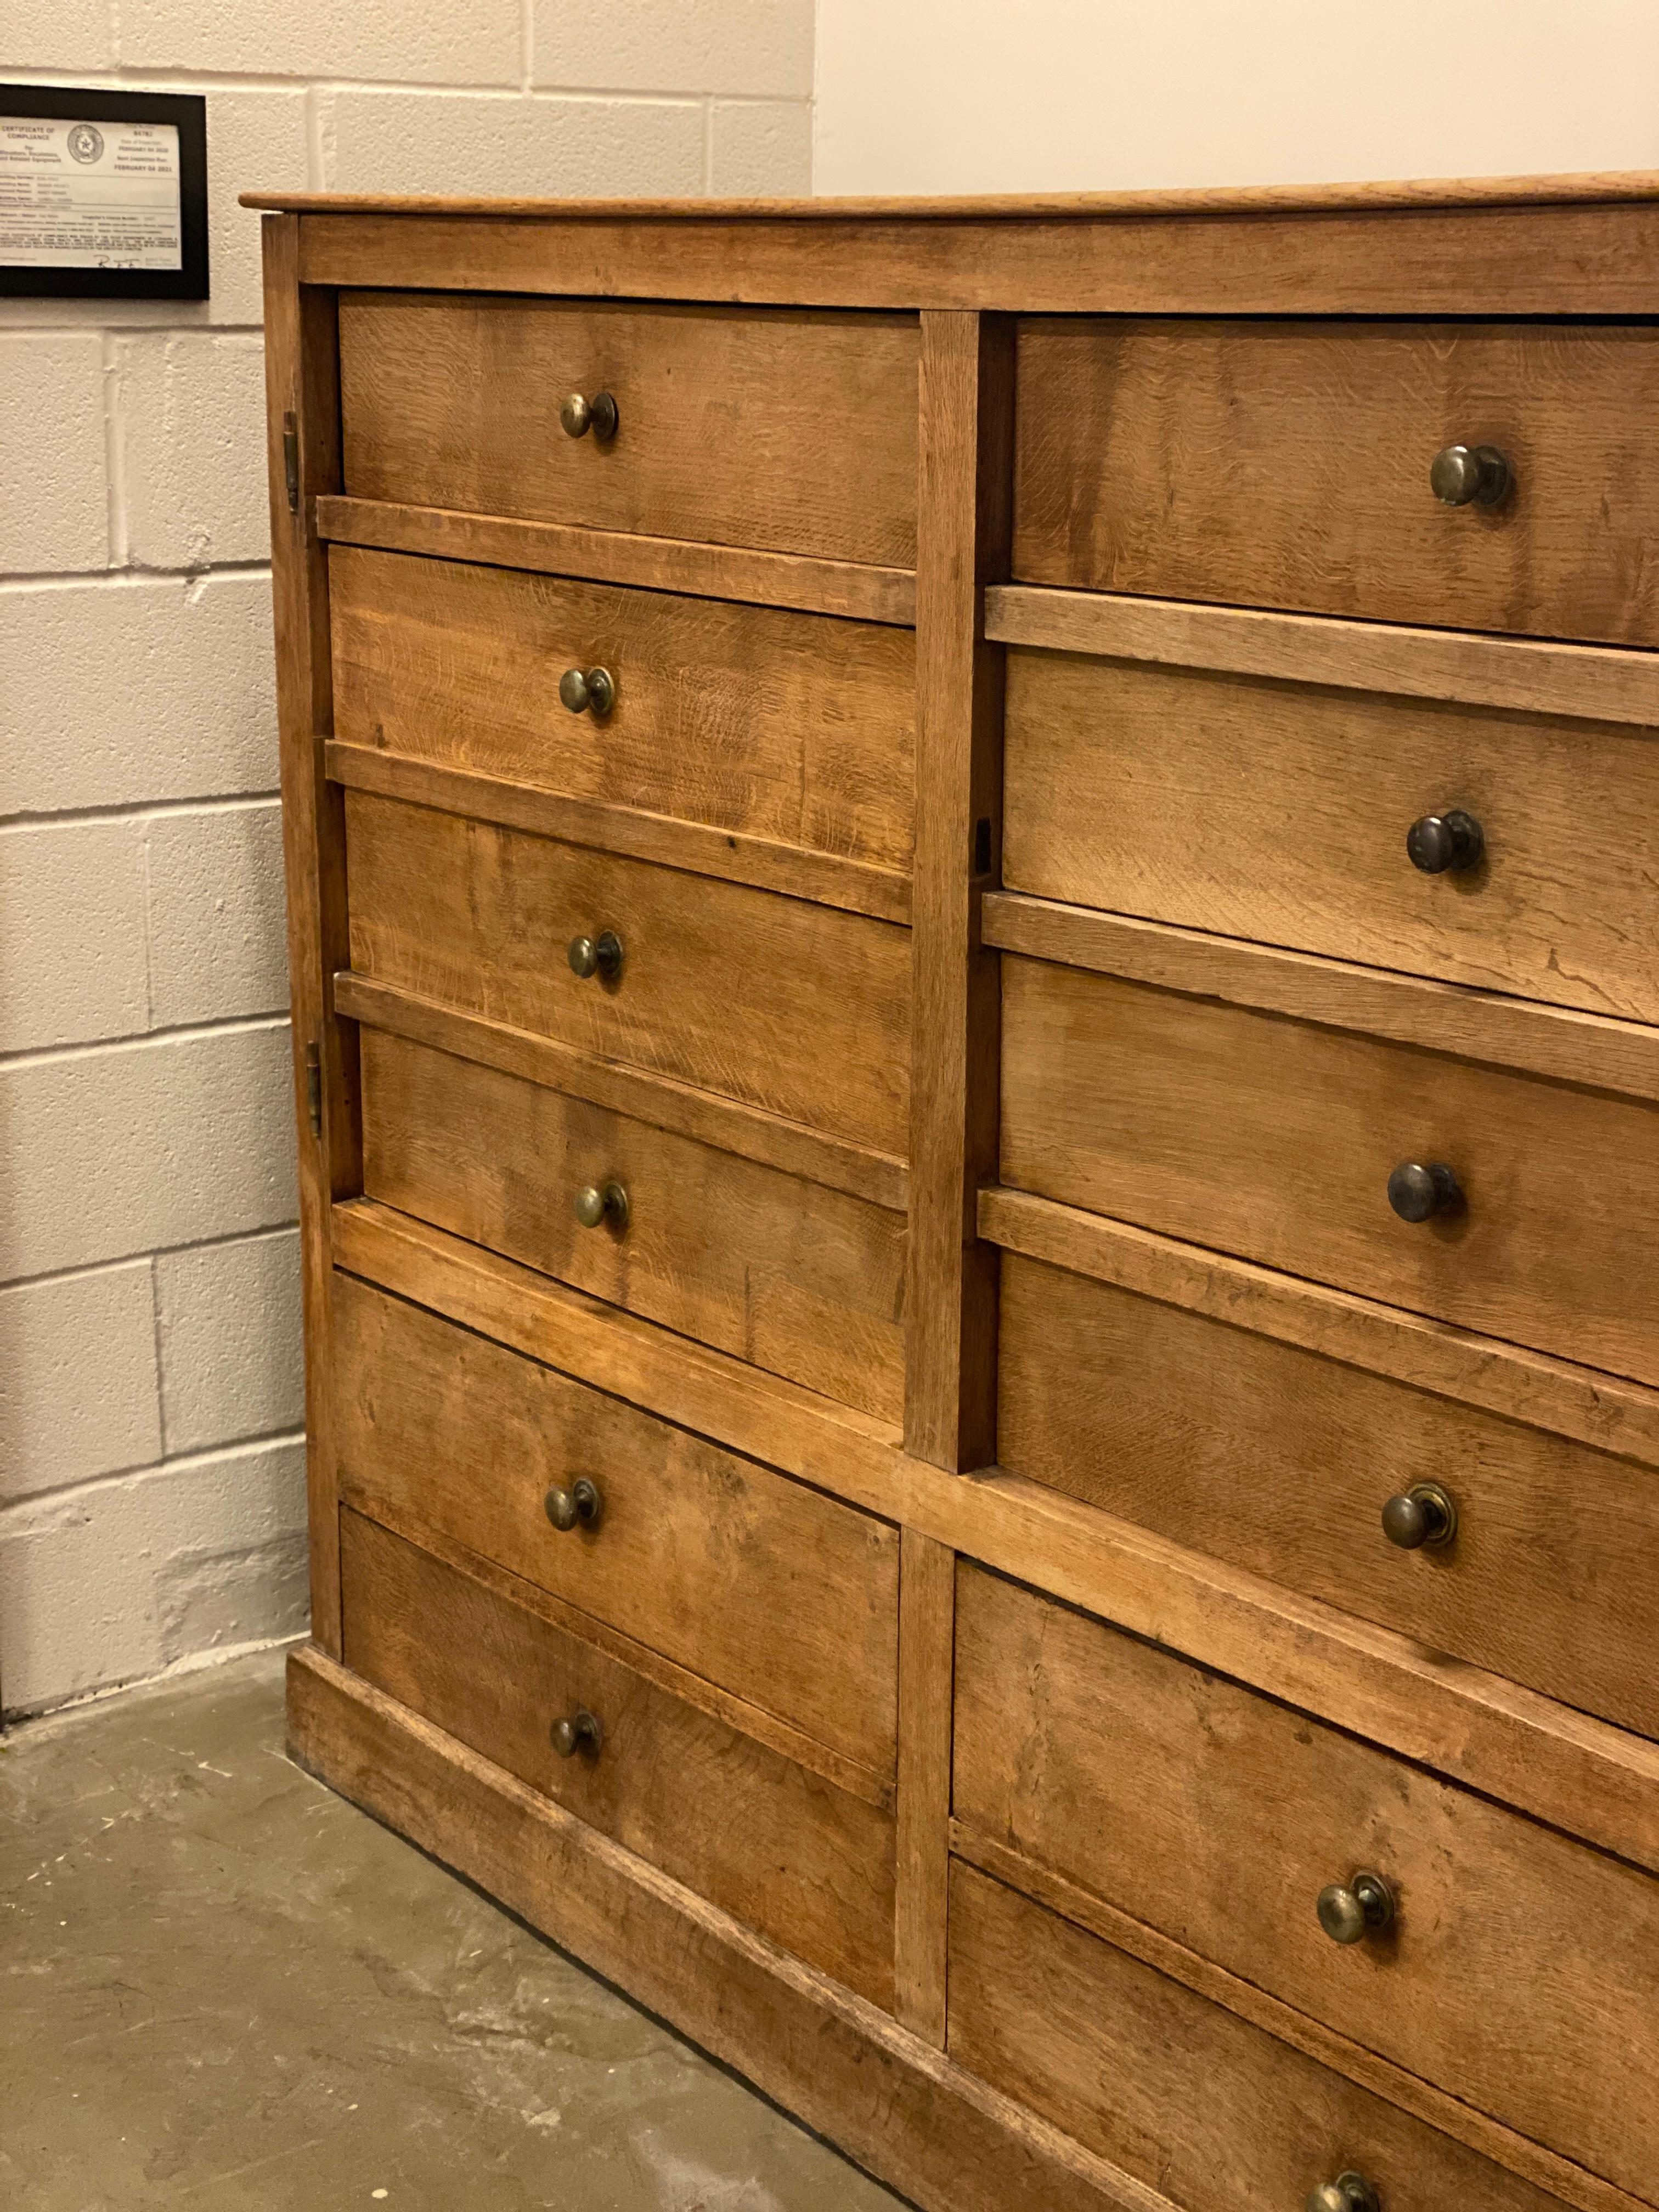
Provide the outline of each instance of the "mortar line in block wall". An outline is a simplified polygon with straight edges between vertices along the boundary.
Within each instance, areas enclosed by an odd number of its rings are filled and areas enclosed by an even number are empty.
[[[96,586],[101,588],[133,588],[153,584],[172,582],[198,586],[216,578],[270,579],[270,561],[250,560],[182,568],[130,563],[119,568],[41,572],[14,572],[0,578],[0,594]],[[260,336],[257,325],[246,335]],[[125,336],[125,332],[110,332],[108,336]]]
[[[216,1236],[186,1240],[179,1243],[155,1246],[75,1266],[15,1277],[0,1283],[0,1302],[11,1293],[50,1287],[180,1256],[294,1235],[298,1228],[295,1219],[249,1230],[236,1230]]]
[[[125,424],[123,404],[124,364],[118,333],[106,327],[101,335],[101,352],[107,525],[107,560],[110,568],[122,568],[127,565],[128,544],[125,469]]]
[[[0,817],[0,837],[80,826],[101,826],[124,820],[137,823],[179,818],[207,813],[219,814],[272,807],[279,804],[280,793],[273,790],[182,797],[169,800],[137,800],[119,804],[19,813]]]
[[[167,1476],[185,1474],[221,1461],[253,1458],[271,1451],[303,1443],[306,1433],[301,1426],[241,1436],[182,1453],[85,1478],[49,1489],[0,1501],[0,1537],[14,1523],[35,1514],[47,1516],[91,1496],[125,1485],[136,1485]]]
[[[204,1036],[219,1036],[286,1028],[289,1016],[285,1009],[281,1013],[230,1017],[219,1020],[176,1025],[145,1032],[42,1048],[33,1048],[0,1055],[0,1075],[35,1066],[87,1059],[98,1054],[112,1055],[168,1046]]]
[[[179,71],[173,69],[125,67],[113,70],[76,72],[71,81],[79,87],[114,89],[138,84],[155,91],[293,91],[298,89],[364,94],[522,100],[601,100],[623,103],[689,106],[708,96],[741,104],[799,104],[811,97],[808,92],[763,94],[714,89],[711,92],[669,84],[656,87],[593,83],[529,84],[520,82],[441,82],[331,77],[316,73]],[[7,70],[8,81],[21,84],[52,85],[69,82],[63,71]]]

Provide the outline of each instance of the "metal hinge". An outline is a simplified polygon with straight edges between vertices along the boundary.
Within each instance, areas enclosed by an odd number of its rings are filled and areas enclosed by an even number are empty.
[[[313,1135],[320,1138],[322,1128],[322,1087],[319,1045],[313,1041],[306,1047],[306,1077],[307,1115]]]
[[[289,410],[283,416],[283,447],[287,496],[290,512],[297,514],[299,510],[300,495],[299,452],[296,415]]]

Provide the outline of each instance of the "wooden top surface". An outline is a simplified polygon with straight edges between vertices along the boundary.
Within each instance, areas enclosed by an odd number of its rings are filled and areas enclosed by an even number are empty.
[[[1245,215],[1659,201],[1659,172],[1634,171],[1524,177],[1021,195],[735,198],[573,198],[252,191],[240,195],[240,204],[252,209],[305,214],[460,215],[567,221],[590,219],[854,220],[1054,220],[1161,215]]]

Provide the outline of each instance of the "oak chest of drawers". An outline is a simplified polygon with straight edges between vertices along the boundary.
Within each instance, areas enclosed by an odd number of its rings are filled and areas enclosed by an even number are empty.
[[[264,200],[272,508],[307,1330],[313,1635],[289,1674],[295,1755],[665,2015],[930,2212],[1438,2212],[1659,2208],[1659,181],[1617,179],[1001,203],[672,204]]]

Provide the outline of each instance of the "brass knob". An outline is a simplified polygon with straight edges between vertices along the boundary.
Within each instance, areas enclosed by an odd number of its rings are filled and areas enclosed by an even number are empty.
[[[581,438],[591,430],[598,441],[605,442],[615,437],[620,422],[617,399],[606,390],[597,392],[591,402],[581,393],[571,393],[561,404],[560,419],[564,431],[573,438]]]
[[[568,1759],[580,1752],[596,1758],[604,1746],[604,1729],[599,1717],[585,1707],[578,1707],[574,1713],[556,1722],[550,1732],[553,1747],[560,1757]]]
[[[570,940],[567,954],[569,968],[578,978],[587,979],[598,975],[605,981],[616,981],[623,965],[624,948],[617,933],[605,929],[594,937],[580,935]]]
[[[1389,1925],[1395,1917],[1395,1899],[1384,1878],[1373,1873],[1356,1873],[1347,1885],[1331,1885],[1321,1891],[1316,1905],[1320,1927],[1333,1942],[1346,1947]]]
[[[1430,468],[1430,485],[1437,499],[1449,506],[1495,507],[1504,500],[1512,486],[1513,477],[1509,460],[1499,449],[1484,445],[1470,447],[1460,444],[1448,447],[1435,455]]]
[[[1389,1176],[1387,1188],[1389,1204],[1401,1220],[1419,1224],[1457,1206],[1463,1194],[1454,1170],[1443,1163],[1421,1164],[1408,1161],[1397,1165]]]
[[[1390,1544],[1405,1550],[1421,1548],[1438,1549],[1449,1545],[1455,1536],[1458,1522],[1457,1507],[1450,1493],[1437,1482],[1414,1484],[1407,1492],[1389,1498],[1381,1511],[1384,1534]]]
[[[588,1185],[576,1191],[573,1206],[578,1223],[586,1229],[595,1229],[608,1220],[619,1231],[628,1227],[630,1209],[627,1189],[618,1182],[611,1179],[601,1185]]]
[[[591,1528],[598,1524],[602,1509],[602,1496],[596,1484],[587,1477],[580,1477],[569,1488],[550,1487],[544,1498],[544,1510],[554,1528],[568,1533],[580,1525]]]
[[[1355,2172],[1346,2171],[1312,2191],[1306,2200],[1306,2212],[1380,2212],[1379,2199],[1375,2187],[1366,2178]]]
[[[562,704],[574,714],[588,711],[601,719],[609,714],[616,702],[616,685],[611,674],[601,665],[584,671],[575,666],[566,671],[560,679],[559,696]]]
[[[1407,835],[1407,852],[1413,866],[1424,873],[1464,872],[1478,866],[1484,854],[1484,834],[1479,820],[1462,810],[1451,810],[1443,814],[1423,816],[1411,824]]]

